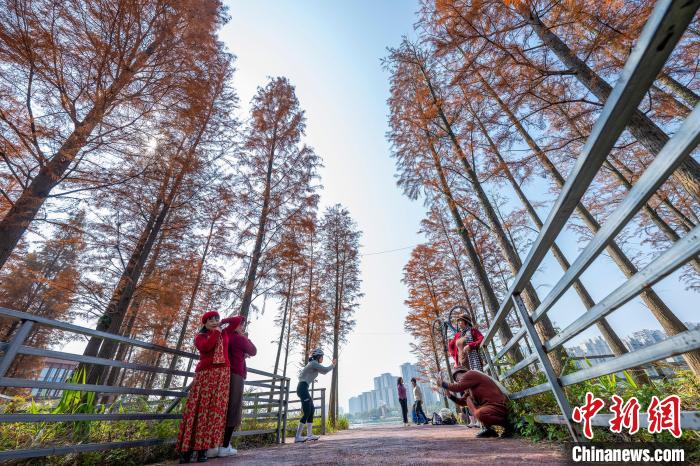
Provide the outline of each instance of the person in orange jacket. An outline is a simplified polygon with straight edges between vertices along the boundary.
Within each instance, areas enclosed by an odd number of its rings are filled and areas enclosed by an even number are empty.
[[[195,338],[194,344],[200,354],[200,359],[195,369],[195,375],[189,390],[187,401],[180,425],[176,448],[181,454],[180,463],[189,463],[194,452],[197,452],[197,462],[205,462],[207,458],[207,450],[217,448],[222,444],[226,422],[230,376],[228,353],[228,336],[220,330],[220,317],[217,311],[208,311],[201,316],[203,326]]]

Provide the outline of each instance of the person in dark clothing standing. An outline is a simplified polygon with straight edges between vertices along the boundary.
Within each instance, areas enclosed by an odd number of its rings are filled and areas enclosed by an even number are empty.
[[[411,381],[413,388],[413,392],[415,403],[415,410],[418,420],[418,424],[428,424],[429,422],[424,412],[422,407],[423,401],[423,397],[422,392],[420,388],[417,383],[415,376]]]
[[[403,418],[403,425],[408,427],[408,419],[407,415],[408,411],[407,404],[407,392],[403,382],[403,378],[399,377],[397,380],[398,397],[402,412]]]

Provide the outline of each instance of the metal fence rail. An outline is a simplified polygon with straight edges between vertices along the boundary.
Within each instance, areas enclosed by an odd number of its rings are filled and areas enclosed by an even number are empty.
[[[700,5],[698,0],[679,2],[669,0],[657,2],[614,88],[609,97],[537,238],[513,281],[487,331],[482,345],[490,374],[504,381],[529,365],[536,364],[544,373],[548,382],[511,394],[513,400],[551,391],[562,413],[556,416],[536,415],[537,422],[565,425],[575,440],[582,440],[578,425],[573,422],[571,408],[563,388],[590,379],[655,362],[673,356],[700,349],[700,330],[691,330],[672,336],[661,342],[623,355],[586,369],[563,376],[555,373],[547,355],[666,276],[674,272],[700,253],[700,226],[696,227],[649,264],[551,339],[542,342],[534,327],[553,307],[562,296],[630,221],[647,201],[693,151],[700,141],[700,105],[696,106],[621,202],[536,309],[529,313],[520,296],[575,210],[622,132],[629,123],[641,100],[649,90]],[[495,347],[494,335],[511,311],[515,311],[523,327],[499,349]],[[506,370],[500,370],[499,360],[523,338],[528,338],[533,352]],[[699,412],[687,412],[682,414],[682,427],[688,429],[700,429]],[[491,355],[488,344],[494,348]]]
[[[0,423],[31,423],[117,421],[160,421],[181,419],[181,414],[172,412],[188,393],[187,378],[195,377],[191,366],[199,355],[139,340],[116,335],[0,307],[0,317],[18,320],[20,324],[9,342],[0,342],[0,387],[32,388],[56,390],[69,390],[102,394],[131,395],[148,397],[172,398],[168,406],[161,404],[162,412],[135,412],[123,413],[110,411],[123,404],[113,402],[100,414],[40,414],[22,413],[0,414]],[[7,377],[8,371],[17,357],[21,355],[55,358],[73,362],[99,365],[129,370],[186,377],[182,387],[145,388],[124,386],[81,384],[59,381],[47,381]],[[41,327],[90,337],[94,336],[140,348],[177,356],[189,362],[187,371],[81,355],[68,352],[31,347],[25,344],[32,330]],[[285,442],[288,417],[287,411],[288,403],[294,403],[299,400],[289,400],[290,378],[253,368],[248,368],[250,380],[245,381],[246,391],[244,395],[243,418],[261,422],[265,428],[235,432],[235,437],[268,434],[274,434],[278,443]],[[131,441],[96,443],[4,451],[0,452],[0,461],[23,459],[120,448],[142,447],[175,443],[173,438],[153,438]],[[321,399],[322,433],[325,433],[325,389],[315,389],[321,392]]]

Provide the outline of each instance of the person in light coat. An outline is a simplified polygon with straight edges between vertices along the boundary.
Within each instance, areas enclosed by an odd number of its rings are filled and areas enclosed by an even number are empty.
[[[316,348],[312,352],[306,365],[302,370],[299,376],[299,381],[297,387],[297,394],[302,403],[302,407],[303,415],[297,428],[294,442],[298,443],[310,440],[319,440],[318,436],[313,435],[312,429],[313,423],[313,417],[315,409],[313,402],[313,398],[309,391],[309,386],[315,381],[319,374],[325,374],[331,371],[335,366],[337,362],[334,358],[331,365],[327,366],[322,365],[324,354],[322,349]],[[301,435],[305,424],[306,426],[306,436]]]

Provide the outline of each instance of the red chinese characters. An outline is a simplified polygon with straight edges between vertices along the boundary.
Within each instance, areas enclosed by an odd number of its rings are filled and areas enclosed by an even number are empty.
[[[613,414],[613,418],[609,422],[610,432],[621,433],[623,426],[629,430],[629,434],[635,434],[639,429],[639,419],[640,405],[638,401],[635,397],[630,398],[625,404],[623,399],[617,395],[613,395],[612,398],[613,403],[610,408],[610,409]]]
[[[602,399],[597,398],[590,392],[586,392],[586,402],[584,406],[579,407],[575,407],[572,413],[572,417],[574,421],[579,423],[583,422],[583,432],[585,437],[589,439],[593,439],[592,424],[592,420],[599,411],[604,407],[605,403]]]
[[[654,395],[647,410],[648,418],[648,424],[647,429],[649,433],[654,434],[667,430],[676,438],[680,438],[682,434],[680,422],[680,410],[681,406],[680,399],[677,395],[671,395],[661,400]],[[626,402],[619,395],[613,395],[610,410],[613,416],[609,421],[610,432],[621,433],[624,428],[628,429],[630,435],[639,432],[640,422],[639,418],[641,406],[638,400],[634,396]],[[593,439],[592,420],[605,405],[603,400],[595,397],[591,392],[586,392],[586,401],[583,406],[574,408],[571,418],[578,423],[583,423],[583,435],[589,439]]]
[[[660,401],[657,396],[653,396],[647,411],[649,424],[648,429],[649,433],[659,433],[667,429],[675,438],[680,438],[682,433],[680,425],[680,398],[676,395],[671,395]]]

